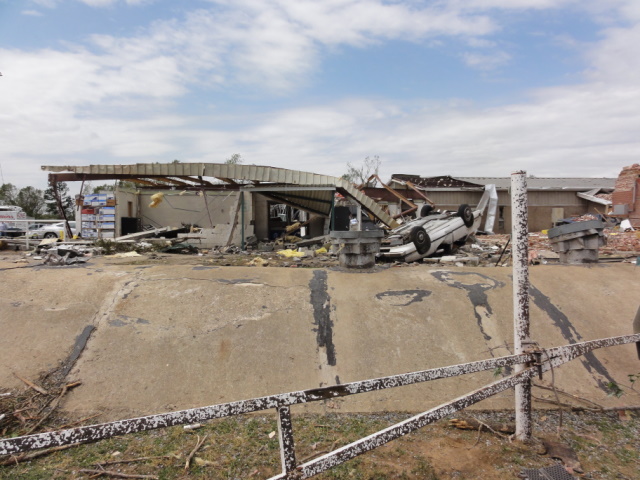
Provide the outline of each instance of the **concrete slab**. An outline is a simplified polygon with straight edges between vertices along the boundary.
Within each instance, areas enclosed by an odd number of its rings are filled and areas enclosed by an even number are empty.
[[[374,273],[316,269],[221,267],[189,265],[117,265],[98,258],[84,267],[22,268],[2,271],[0,311],[0,338],[0,387],[19,386],[12,372],[31,377],[68,359],[78,336],[90,324],[94,329],[68,378],[84,382],[69,394],[63,408],[83,416],[102,411],[101,420],[193,407],[449,365],[509,354],[513,340],[510,268],[466,268],[423,266],[379,269]],[[544,347],[630,333],[638,301],[630,292],[640,291],[637,269],[629,264],[586,266],[538,266],[531,269],[531,297],[532,337]],[[626,383],[627,375],[640,371],[634,345],[605,349],[554,371],[557,387],[604,405],[636,404],[640,398],[629,393],[621,399],[607,396],[606,382]],[[424,410],[494,380],[494,371],[325,402],[312,408],[336,411]],[[479,405],[485,408],[512,408],[510,392]],[[549,397],[550,392],[536,391],[536,395]]]
[[[14,375],[35,379],[41,372],[63,367],[73,353],[76,342],[80,348],[86,328],[97,324],[99,315],[103,314],[104,305],[112,303],[116,292],[129,275],[125,272],[110,271],[82,266],[66,267],[26,267],[22,264],[0,265],[8,270],[0,271],[0,332],[0,386],[10,388],[24,385]]]

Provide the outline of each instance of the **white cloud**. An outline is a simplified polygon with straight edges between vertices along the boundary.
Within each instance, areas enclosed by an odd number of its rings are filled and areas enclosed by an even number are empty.
[[[510,61],[511,57],[508,53],[500,51],[484,54],[467,52],[463,53],[462,57],[466,65],[473,68],[485,71],[495,69],[504,65]]]
[[[436,42],[448,35],[460,36],[473,49],[462,57],[469,67],[495,67],[509,61],[508,54],[494,50],[498,45],[484,36],[500,28],[484,9],[477,15],[461,15],[442,7],[438,10],[418,2],[399,4],[369,0],[285,1],[212,1],[216,9],[192,11],[182,20],[158,22],[136,37],[93,36],[90,45],[65,51],[45,50],[35,51],[1,50],[3,94],[0,98],[0,127],[6,140],[0,143],[3,175],[22,185],[34,184],[38,164],[131,163],[153,161],[220,161],[239,151],[247,162],[341,175],[347,162],[378,154],[383,160],[383,174],[400,173],[507,176],[513,169],[523,168],[536,175],[616,175],[621,166],[638,161],[640,123],[640,58],[634,50],[640,42],[640,14],[632,1],[618,0],[615,16],[622,16],[626,23],[609,23],[586,56],[590,66],[582,83],[533,91],[528,102],[483,109],[468,101],[435,103],[420,98],[409,104],[380,99],[337,99],[331,103],[257,113],[213,112],[209,118],[181,115],[173,108],[194,84],[206,90],[242,84],[284,93],[309,77],[334,46],[364,47],[389,40]],[[558,2],[473,1],[474,8],[556,8]]]
[[[449,2],[462,9],[473,10],[503,9],[507,10],[556,9],[562,8],[568,5],[582,3],[590,0],[454,0]]]
[[[102,8],[112,6],[121,3],[134,6],[151,4],[156,2],[156,0],[72,0],[73,1],[97,8]],[[48,8],[53,8],[66,0],[30,0],[34,4]]]
[[[343,45],[361,47],[391,39],[414,41],[440,36],[479,36],[492,32],[496,27],[488,17],[480,14],[459,14],[443,8],[427,7],[419,8],[413,4],[384,3],[379,0],[336,0],[324,2],[305,0],[289,1],[219,0],[211,2],[215,8],[192,11],[182,22],[177,20],[157,22],[143,35],[131,38],[117,38],[103,35],[94,37],[95,44],[104,49],[104,54],[120,57],[123,53],[128,60],[170,53],[189,78],[207,84],[215,84],[233,82],[283,93],[300,86],[317,67],[325,49]]]
[[[20,13],[23,15],[30,16],[35,16],[39,17],[43,15],[42,13],[36,10],[24,10]]]

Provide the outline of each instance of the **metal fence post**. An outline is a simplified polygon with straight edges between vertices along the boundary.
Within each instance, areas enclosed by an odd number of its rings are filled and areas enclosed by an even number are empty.
[[[296,470],[296,461],[295,448],[290,410],[289,405],[281,405],[277,407],[278,419],[279,440],[281,453],[281,460],[283,468],[283,473],[288,474]]]
[[[523,354],[524,346],[529,340],[529,291],[528,264],[528,224],[526,171],[518,171],[511,174],[512,230],[513,286],[514,318],[514,354]],[[516,385],[515,391],[516,438],[520,440],[530,440],[532,433],[531,406],[531,380]],[[517,373],[525,369],[526,365],[516,365],[514,370]]]

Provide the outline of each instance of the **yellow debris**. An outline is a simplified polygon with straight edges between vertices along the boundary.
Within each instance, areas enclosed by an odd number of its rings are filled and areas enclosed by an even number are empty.
[[[286,233],[290,233],[299,229],[301,224],[299,223],[301,222],[297,222],[293,224],[286,227]]]
[[[268,265],[269,263],[268,261],[260,257],[256,257],[246,264],[249,266],[260,266],[264,267]]]
[[[154,208],[158,206],[163,200],[164,194],[160,192],[158,192],[151,196],[151,202],[148,207]]]
[[[290,258],[295,257],[303,257],[306,255],[302,252],[296,251],[294,250],[289,249],[285,250],[280,250],[276,252],[279,256],[280,255]]]

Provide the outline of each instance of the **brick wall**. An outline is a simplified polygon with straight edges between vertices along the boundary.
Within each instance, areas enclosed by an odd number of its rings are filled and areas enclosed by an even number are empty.
[[[624,204],[629,205],[629,218],[634,226],[640,226],[640,163],[623,168],[616,182],[615,189],[612,195],[612,205],[618,205]]]

